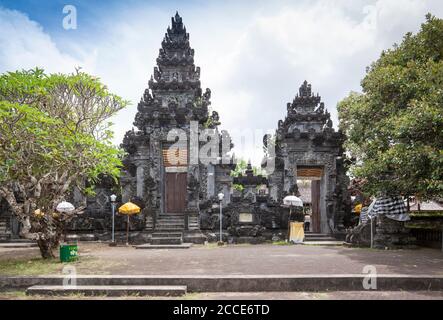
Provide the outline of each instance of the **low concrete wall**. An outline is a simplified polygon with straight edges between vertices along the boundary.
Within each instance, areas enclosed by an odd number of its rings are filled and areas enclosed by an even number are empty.
[[[209,276],[120,276],[111,276],[107,275],[93,276],[77,276],[77,285],[186,285],[189,292],[234,292],[305,291],[360,291],[365,290],[363,286],[364,275],[343,274],[345,275],[313,275],[299,276],[275,275]],[[443,276],[421,275],[377,275],[377,290],[384,291],[421,291],[425,290],[438,291],[443,290]],[[24,289],[34,285],[61,285],[65,276],[48,276],[10,277],[0,276],[0,290]]]

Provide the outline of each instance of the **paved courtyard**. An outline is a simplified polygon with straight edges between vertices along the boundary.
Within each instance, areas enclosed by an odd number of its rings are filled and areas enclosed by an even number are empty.
[[[104,243],[79,243],[80,261],[74,264],[79,274],[157,275],[271,275],[334,274],[361,274],[364,266],[369,265],[375,266],[378,274],[414,274],[443,275],[443,254],[440,250],[426,249],[385,251],[366,249],[338,247],[308,246],[260,245],[242,245],[219,247],[213,245],[201,246],[194,246],[189,249],[163,250],[138,250],[132,247],[110,247]],[[39,252],[37,248],[17,249],[10,249],[0,248],[0,265],[17,261],[26,262],[26,260],[39,261]],[[48,269],[44,274],[59,273],[63,265],[54,261],[55,268]],[[26,263],[17,273],[21,270],[26,274]]]

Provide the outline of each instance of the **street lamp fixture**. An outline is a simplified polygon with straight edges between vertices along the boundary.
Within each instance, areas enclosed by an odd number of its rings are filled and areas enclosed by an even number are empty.
[[[111,206],[112,210],[112,240],[110,245],[113,246],[117,245],[116,244],[115,239],[115,214],[116,202],[117,196],[114,194],[113,193],[110,197]]]
[[[62,201],[57,205],[56,210],[57,211],[60,213],[70,213],[75,210],[75,206],[70,203],[65,201]]]
[[[220,221],[220,232],[218,245],[220,245],[220,246],[224,244],[223,242],[222,233],[222,203],[224,196],[224,195],[221,191],[218,195],[220,212],[219,223]]]

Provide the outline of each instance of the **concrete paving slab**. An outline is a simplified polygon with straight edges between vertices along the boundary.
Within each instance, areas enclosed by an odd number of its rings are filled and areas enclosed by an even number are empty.
[[[219,248],[216,244],[205,245],[194,245],[186,250],[138,250],[131,246],[111,247],[106,243],[93,243],[79,242],[79,261],[73,264],[77,270],[77,274],[152,275],[271,275],[305,275],[362,274],[364,269],[368,266],[373,266],[378,274],[402,274],[409,275],[422,274],[443,276],[443,253],[436,249],[394,250],[380,250],[365,248],[348,248],[340,246],[306,245],[227,245]],[[31,259],[41,259],[39,248],[30,248],[12,249],[0,248],[0,266],[3,260],[7,264],[14,260],[26,262]]]

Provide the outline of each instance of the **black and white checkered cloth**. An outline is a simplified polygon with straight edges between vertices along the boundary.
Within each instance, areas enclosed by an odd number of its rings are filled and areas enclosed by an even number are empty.
[[[403,197],[380,197],[375,200],[371,204],[368,209],[368,215],[371,217],[382,215],[384,215],[389,218],[398,221],[406,221],[410,220],[406,207],[402,198]]]
[[[359,224],[365,224],[368,220],[369,219],[368,216],[368,207],[363,207],[361,210],[359,220]]]

